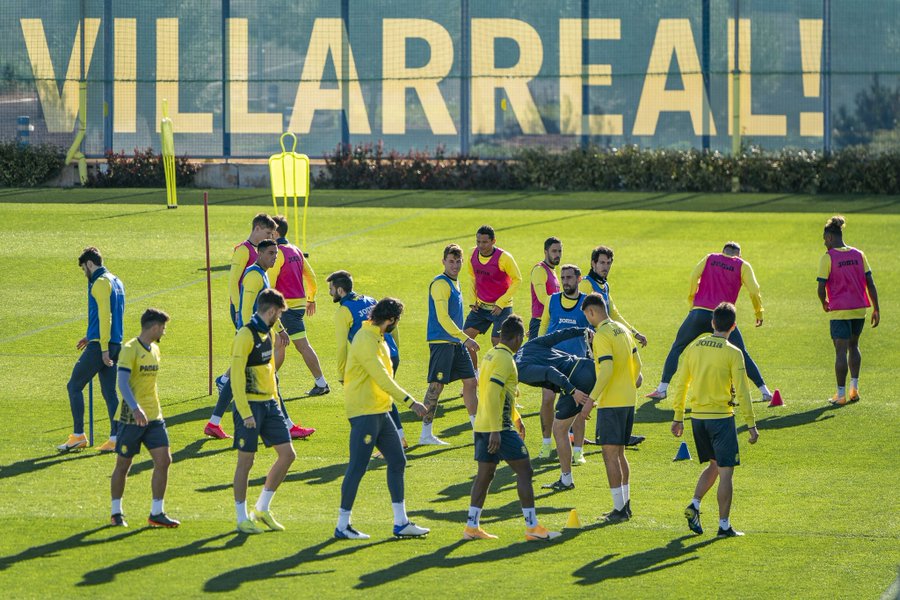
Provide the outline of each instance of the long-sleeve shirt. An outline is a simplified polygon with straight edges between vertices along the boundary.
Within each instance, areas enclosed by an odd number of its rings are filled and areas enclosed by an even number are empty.
[[[726,418],[734,415],[734,402],[731,391],[732,387],[748,427],[755,427],[755,420],[742,352],[724,338],[708,334],[699,337],[689,345],[681,355],[678,368],[668,388],[668,394],[673,400],[674,420],[683,422],[687,395],[690,388],[692,419],[709,419]]]
[[[498,268],[509,276],[510,281],[508,289],[496,300],[492,303],[501,308],[505,308],[511,306],[515,293],[521,285],[522,279],[522,275],[516,262],[512,256],[507,252],[503,251],[499,258]],[[476,283],[474,270],[471,260],[465,260],[465,267],[469,278],[468,297],[472,299],[473,304],[478,301],[483,302],[487,302],[483,299],[478,297],[476,290]],[[480,253],[476,252],[478,259],[481,264],[486,264],[490,261],[492,257],[484,257]],[[495,248],[495,252],[500,250]]]
[[[123,283],[103,266],[95,270],[88,282],[88,323],[85,337],[89,342],[94,341],[99,342],[101,351],[107,351],[109,343],[121,343],[123,339],[123,330],[125,303],[125,292]]]
[[[587,361],[589,367],[590,360],[560,350],[554,346],[564,341],[585,336],[586,330],[578,327],[572,327],[534,338],[525,343],[516,354],[515,359],[519,381],[524,384],[559,391],[568,394],[573,394],[577,386],[572,383],[569,378],[581,361]]]
[[[448,337],[463,343],[469,338],[461,328],[463,321],[463,312],[458,281],[452,279],[445,275],[434,278],[429,287],[430,302],[428,320],[428,343],[452,343]],[[453,305],[451,310],[451,300]]]
[[[611,320],[621,324],[633,334],[638,331],[625,320],[623,316],[619,311],[611,296],[608,280],[604,279],[602,280],[591,271],[587,276],[583,277],[579,283],[579,291],[586,294],[594,293],[598,293],[605,299],[607,306],[608,314]]]
[[[241,295],[240,287],[246,268],[256,261],[256,249],[248,240],[236,246],[231,259],[229,277],[229,296],[230,302],[233,307],[238,308],[240,303]],[[251,254],[251,247],[253,251]]]
[[[740,274],[740,280],[741,286],[747,289],[757,319],[763,319],[763,309],[760,288],[751,265],[745,261],[741,261]],[[695,267],[690,276],[690,284],[688,298],[689,305],[693,308],[701,308],[712,311],[715,307],[699,306],[695,301],[700,286],[701,278],[706,268],[711,255],[706,255]],[[723,294],[716,301],[711,303],[717,305],[721,302],[727,301],[733,303],[736,299],[738,290],[734,289],[733,293]]]
[[[273,344],[273,334],[258,315],[254,315],[247,325],[238,330],[232,343],[231,382],[234,403],[239,415],[245,418],[252,415],[249,404],[250,401],[265,401],[276,398],[277,388],[275,374]]]
[[[642,366],[640,357],[631,332],[620,323],[607,319],[596,327],[592,345],[596,364],[596,384],[590,395],[602,408],[635,406],[637,397],[636,381]]]
[[[315,273],[308,259],[302,256],[302,251],[288,242],[286,238],[280,238],[278,242],[279,248],[275,263],[267,273],[272,287],[282,292],[285,297],[287,308],[304,308],[308,302],[314,302],[318,290]],[[293,284],[295,280],[302,279],[303,296],[290,291],[299,286],[291,285],[289,289],[283,289],[284,285],[279,286],[279,278],[284,272],[287,277],[287,270],[296,269],[296,263],[285,264],[286,249],[301,262],[300,273],[294,272],[288,279]]]
[[[344,375],[345,405],[348,418],[366,415],[385,413],[391,410],[392,399],[407,402],[412,402],[411,396],[394,381],[389,348],[379,328],[370,321],[366,321],[355,334],[351,343]]]
[[[116,414],[116,420],[131,424],[135,424],[134,410],[139,407],[143,410],[148,420],[162,420],[163,418],[157,387],[157,378],[160,365],[160,352],[157,344],[151,343],[149,347],[143,345],[140,339],[135,337],[124,345],[118,358],[118,382],[123,399]]]
[[[474,425],[474,431],[484,433],[497,432],[507,429],[514,430],[514,423],[521,418],[515,407],[518,380],[517,369],[511,350],[502,342],[487,352],[481,362],[478,385],[479,399]]]

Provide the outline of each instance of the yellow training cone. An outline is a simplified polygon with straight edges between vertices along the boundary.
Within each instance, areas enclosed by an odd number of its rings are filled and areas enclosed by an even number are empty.
[[[568,529],[578,529],[583,528],[578,514],[576,509],[572,509],[569,514],[569,516],[565,528]]]

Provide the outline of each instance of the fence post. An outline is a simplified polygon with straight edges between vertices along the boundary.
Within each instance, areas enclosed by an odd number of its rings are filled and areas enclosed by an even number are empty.
[[[823,0],[823,50],[824,72],[823,83],[824,87],[823,91],[824,153],[828,156],[832,151],[831,99],[831,4],[830,0]]]
[[[710,148],[710,105],[711,101],[710,86],[710,0],[702,0],[701,45],[701,67],[704,92],[704,96],[702,110],[702,147],[703,151],[708,152]]]
[[[734,57],[733,69],[732,73],[733,99],[732,148],[732,155],[737,159],[740,155],[741,145],[740,82],[740,60],[739,56],[740,48],[740,0],[734,0],[734,49],[733,53]],[[736,193],[740,191],[740,181],[737,169],[732,177],[732,192]]]
[[[113,147],[113,127],[112,123],[113,99],[113,71],[114,67],[113,56],[113,30],[114,24],[112,14],[112,0],[104,0],[103,16],[104,32],[104,95],[103,114],[104,126],[103,130],[104,148],[105,153],[111,152]]]
[[[469,0],[461,0],[461,32],[460,51],[461,55],[460,64],[460,154],[467,156],[470,151],[470,115],[471,103],[470,92],[471,76],[470,23]]]
[[[580,43],[582,51],[581,78],[581,103],[582,107],[580,144],[582,149],[587,148],[590,142],[590,87],[588,86],[589,76],[590,54],[590,44],[589,40],[590,36],[590,0],[581,0],[581,36]]]
[[[350,142],[349,137],[349,72],[350,49],[349,40],[350,31],[349,22],[349,0],[341,0],[340,9],[342,25],[343,25],[341,49],[341,69],[338,75],[340,77],[342,94],[341,127],[341,142],[342,146],[345,150],[349,149]]]
[[[228,27],[230,16],[230,0],[222,0],[221,9],[221,52],[222,68],[221,72],[222,82],[222,131],[223,155],[226,159],[231,156],[231,137],[228,120],[230,111],[229,101],[230,90],[228,56]]]

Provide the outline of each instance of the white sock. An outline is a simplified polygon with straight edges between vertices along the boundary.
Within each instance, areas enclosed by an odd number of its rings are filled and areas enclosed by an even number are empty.
[[[152,515],[158,515],[164,513],[164,499],[156,499],[152,499],[151,512]]]
[[[667,392],[667,388],[669,387],[669,383],[663,383],[661,382],[658,387],[656,391],[663,393]]]
[[[578,454],[582,452],[582,447],[580,446],[573,446],[573,452],[576,454]]]
[[[523,508],[522,510],[525,520],[527,528],[534,528],[537,524],[536,513],[536,509],[532,507],[533,508]]]
[[[111,515],[118,514],[122,514],[122,499],[120,498],[118,499],[112,499],[111,508]]]
[[[544,437],[546,438],[542,438],[542,444],[545,446],[551,446],[552,444],[552,438],[548,438]]]
[[[624,500],[623,491],[621,487],[615,488],[610,488],[615,510],[621,510],[624,506],[625,502]]]
[[[288,417],[285,417],[284,419],[285,423],[289,429],[293,428],[295,425],[293,421]]]
[[[259,498],[255,506],[256,510],[261,511],[267,511],[270,509],[270,505],[275,492],[267,489],[264,487],[260,494]]]
[[[350,525],[351,514],[351,510],[345,510],[341,508],[339,511],[339,515],[338,520],[337,529],[341,531],[346,530]]]
[[[573,477],[571,471],[567,473],[563,472],[562,471],[560,478],[563,484],[568,485],[572,485],[573,481]]]
[[[220,380],[223,385],[228,383],[229,379],[229,374],[227,370],[225,373],[220,376]]]
[[[392,507],[394,518],[394,526],[401,526],[405,525],[410,522],[406,512],[405,500],[397,503],[392,503]]]
[[[850,387],[854,388],[858,390],[859,388],[859,378],[851,378],[850,381]]]
[[[475,415],[469,415],[469,418],[471,426],[474,428],[475,424]]]
[[[327,386],[327,382],[323,375],[315,379],[315,385],[319,387],[325,387]]]
[[[236,514],[238,524],[249,519],[247,512],[246,501],[241,502],[235,502]]]
[[[624,500],[625,504],[626,503],[630,501],[630,484],[623,484],[621,490],[622,488]]]
[[[425,438],[433,436],[432,430],[433,426],[433,422],[423,423],[421,437]]]
[[[701,500],[700,498],[694,497],[691,502],[694,508],[698,511],[700,510]]]
[[[724,519],[719,519],[719,525],[720,529],[725,530],[727,530],[731,528],[730,521],[729,517]]]
[[[844,397],[846,394],[846,390],[845,386],[838,386],[837,389],[837,395],[840,397]]]
[[[476,381],[479,379],[479,371],[476,367],[476,369],[474,369],[474,373]]]
[[[117,441],[117,437],[116,435],[112,435],[109,437],[109,441],[114,443]]]
[[[399,427],[398,432],[399,436],[401,439],[405,438],[405,434],[403,429]]]
[[[758,388],[760,392],[764,395],[766,395],[771,396],[772,394],[767,385],[764,384],[758,387]]]
[[[478,528],[480,524],[480,516],[482,512],[482,508],[470,506],[468,512],[467,523],[467,527]]]
[[[215,426],[216,426],[220,425],[222,417],[214,415],[210,417],[209,422],[211,424]]]

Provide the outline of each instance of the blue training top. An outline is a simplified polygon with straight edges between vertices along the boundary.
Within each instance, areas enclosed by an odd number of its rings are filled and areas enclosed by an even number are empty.
[[[353,321],[348,332],[348,342],[352,342],[355,335],[360,328],[363,322],[369,319],[372,311],[377,302],[374,298],[353,292],[351,292],[341,299],[340,304],[348,308],[352,317]],[[391,357],[395,357],[399,356],[399,351],[391,333],[385,333],[384,338],[389,348]]]
[[[576,304],[570,309],[564,308],[562,304],[562,292],[553,294],[548,302],[547,309],[549,313],[549,322],[546,334],[550,334],[569,327],[592,328],[581,307],[586,294],[580,293]],[[585,337],[581,336],[561,341],[556,347],[560,350],[581,357],[588,356],[588,347]]]
[[[464,305],[461,291],[457,287],[452,279],[444,274],[440,274],[434,278],[429,287],[429,308],[427,324],[427,341],[432,342],[441,341],[458,343],[462,343],[459,339],[448,333],[440,323],[437,317],[436,310],[433,299],[431,295],[431,286],[435,285],[439,280],[443,280],[450,287],[450,296],[448,302],[448,311],[451,319],[461,330],[463,326],[463,313]]]
[[[102,277],[110,283],[110,305],[111,319],[109,343],[121,344],[123,337],[123,322],[125,306],[125,291],[122,281],[105,268],[101,266],[94,271],[89,280],[87,289],[88,303],[88,324],[86,334],[86,340],[99,339],[100,335],[98,308],[96,301],[91,293],[94,283]]]

